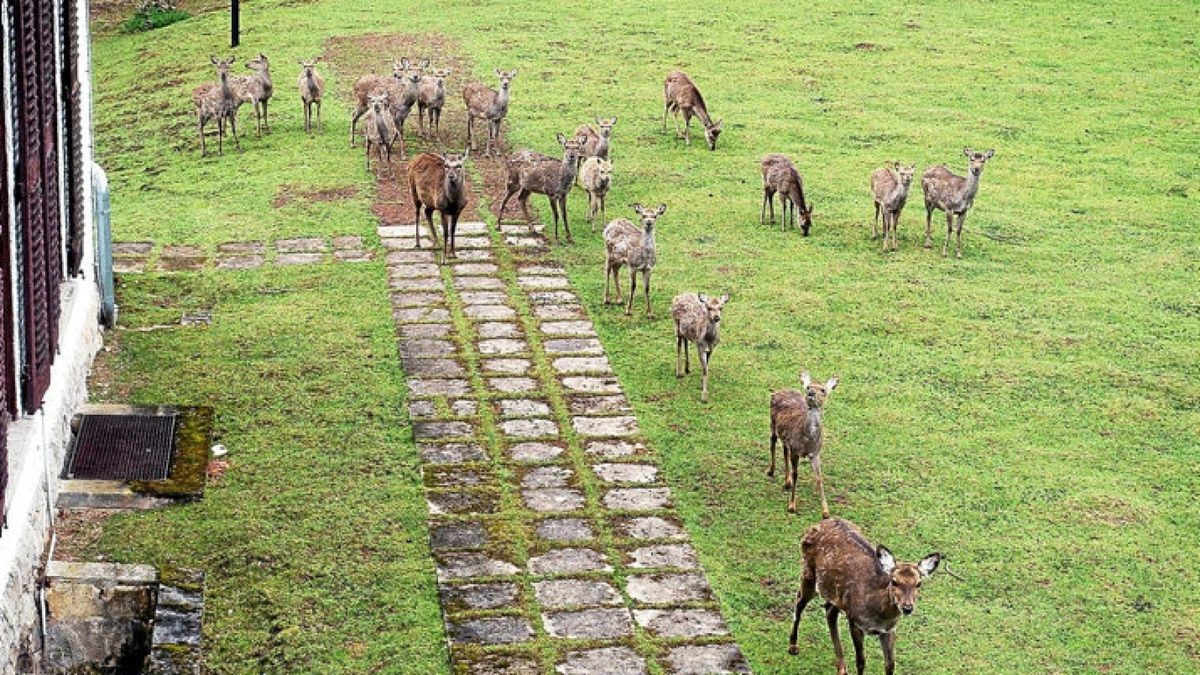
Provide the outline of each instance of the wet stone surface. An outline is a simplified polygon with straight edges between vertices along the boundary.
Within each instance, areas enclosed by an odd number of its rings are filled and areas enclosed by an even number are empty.
[[[560,675],[596,675],[602,673],[606,675],[646,675],[648,672],[645,659],[628,647],[606,647],[594,649],[568,652],[562,662],[556,666],[556,672]]]
[[[572,607],[618,606],[622,605],[622,599],[617,589],[607,582],[578,579],[558,579],[552,580],[533,582],[535,597],[544,608],[557,609]]]
[[[554,518],[540,521],[534,531],[539,538],[547,541],[564,543],[568,542],[585,541],[593,539],[595,535],[592,527],[586,520],[575,518]]]
[[[628,608],[618,609],[594,609],[565,612],[543,612],[543,624],[548,634],[554,637],[567,638],[608,639],[633,635],[633,626]]]
[[[706,578],[701,573],[686,573],[684,574],[658,574],[632,575],[627,578],[626,591],[632,599],[640,603],[659,605],[708,601],[712,599],[712,592]]]
[[[430,546],[435,549],[462,549],[483,548],[488,542],[489,536],[485,525],[477,522],[449,522],[432,524],[430,530]]]
[[[534,574],[556,575],[595,571],[609,572],[613,569],[608,563],[604,555],[598,551],[586,548],[565,548],[552,550],[541,555],[530,557],[528,565],[529,571]]]
[[[727,635],[728,629],[720,614],[712,610],[696,609],[650,609],[646,610],[634,610],[635,621],[653,635],[670,638],[692,638],[704,636]]]
[[[695,550],[688,544],[663,544],[639,548],[629,552],[627,566],[634,569],[655,568],[697,569],[699,565]]]
[[[670,674],[677,675],[708,675],[714,673],[751,673],[750,668],[739,648],[733,644],[718,644],[714,645],[688,645],[671,648],[665,659]]]
[[[534,632],[528,620],[524,617],[488,617],[449,623],[449,631],[452,640],[458,643],[493,644],[508,644],[528,641],[534,637]]]
[[[526,507],[534,511],[546,513],[575,511],[583,507],[585,499],[584,494],[580,490],[564,488],[545,488],[543,489],[530,489],[522,490],[522,499]]]
[[[443,604],[450,612],[458,612],[470,610],[492,610],[512,607],[520,596],[520,590],[517,584],[509,582],[497,582],[493,583],[448,585],[439,585],[439,593]]]
[[[512,446],[508,452],[510,458],[514,461],[526,463],[533,463],[549,461],[558,457],[565,451],[562,447],[557,445],[539,442],[524,442]]]

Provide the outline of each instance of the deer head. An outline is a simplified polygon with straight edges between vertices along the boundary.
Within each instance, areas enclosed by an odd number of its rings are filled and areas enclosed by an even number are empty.
[[[839,378],[832,377],[824,383],[813,382],[808,372],[805,371],[801,373],[800,378],[805,391],[806,404],[810,410],[819,410],[823,405],[828,395],[839,384]]]
[[[915,164],[907,166],[902,166],[899,162],[895,162],[895,169],[899,177],[900,184],[907,188],[911,185],[915,172]]]
[[[812,216],[814,207],[812,202],[808,202],[804,207],[794,206],[797,210],[801,229],[804,236],[808,236],[810,230],[813,224]]]
[[[985,152],[974,151],[969,148],[963,148],[963,154],[969,159],[969,170],[972,175],[976,177],[980,176],[983,170],[986,161],[993,157],[995,153],[993,149],[989,149]]]
[[[467,148],[462,154],[452,153],[443,154],[441,157],[445,171],[446,180],[452,187],[459,188],[464,185],[465,177],[465,163],[469,156],[470,148]]]
[[[599,130],[599,135],[603,138],[610,138],[613,128],[617,122],[617,116],[610,119],[606,119],[596,118],[595,121]]]
[[[705,135],[706,141],[711,151],[715,151],[718,138],[723,128],[723,118],[710,124],[705,124]]]
[[[638,215],[642,223],[644,229],[648,232],[652,231],[657,219],[666,211],[667,207],[665,204],[661,204],[657,207],[653,208],[646,208],[639,204],[633,204],[632,207]]]
[[[387,106],[388,96],[385,92],[380,92],[378,93],[372,93],[368,95],[369,106],[375,115],[382,115]]]
[[[424,59],[415,65],[408,61],[406,68],[408,81],[414,86],[418,85],[423,73],[423,70],[428,67],[430,62],[429,59]]]
[[[558,133],[556,137],[559,143],[562,147],[564,151],[564,162],[573,162],[578,156],[584,145],[584,140],[580,137],[567,138],[562,133]]]
[[[603,184],[608,184],[611,182],[612,168],[613,166],[611,160],[598,159],[595,165],[596,167],[596,173],[598,177]]]
[[[245,63],[246,68],[261,74],[267,71],[269,67],[269,60],[264,54],[260,53],[258,55]]]
[[[703,294],[698,294],[698,299],[704,307],[710,323],[716,324],[720,322],[724,304],[729,300],[729,294],[724,294],[717,298]]]
[[[516,69],[506,72],[499,69],[493,69],[499,80],[499,82],[501,91],[508,91],[510,87],[512,79],[517,76],[518,70]]]
[[[309,79],[313,78],[315,74],[315,68],[317,64],[322,58],[319,56],[309,61],[301,60],[297,62],[302,66],[302,74]]]
[[[234,63],[236,57],[231,56],[226,60],[219,59],[214,55],[210,55],[210,61],[215,66],[218,73],[218,76],[222,83],[227,83],[229,74],[230,68]]]
[[[450,76],[452,71],[449,69],[435,69],[433,77],[434,76],[435,80],[438,85],[443,85],[446,78]]]
[[[876,559],[880,570],[889,577],[888,595],[893,605],[905,615],[910,615],[914,610],[923,579],[928,578],[937,568],[942,557],[941,553],[931,553],[917,563],[898,563],[890,551],[881,545],[876,548]]]

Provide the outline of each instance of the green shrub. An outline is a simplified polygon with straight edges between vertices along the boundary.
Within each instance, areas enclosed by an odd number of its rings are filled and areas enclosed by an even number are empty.
[[[147,31],[166,26],[185,19],[191,16],[186,12],[176,8],[164,8],[151,5],[138,10],[122,24],[123,31],[127,33],[134,33]]]

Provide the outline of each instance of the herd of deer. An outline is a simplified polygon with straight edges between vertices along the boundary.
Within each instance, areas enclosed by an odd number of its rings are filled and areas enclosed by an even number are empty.
[[[895,631],[901,616],[911,614],[923,580],[938,568],[942,555],[934,552],[916,563],[898,563],[886,547],[871,545],[853,523],[830,516],[820,461],[823,436],[823,405],[839,378],[817,383],[805,372],[800,375],[803,389],[775,392],[770,399],[770,464],[766,475],[775,475],[777,444],[781,443],[789,512],[795,512],[799,461],[809,460],[823,519],[802,536],[803,572],[789,642],[789,653],[797,654],[797,630],[802,611],[818,593],[822,598],[840,675],[847,672],[838,627],[838,614],[847,614],[859,674],[865,670],[864,634],[879,637],[887,674],[893,674]],[[506,157],[507,184],[497,217],[499,221],[513,196],[530,222],[529,195],[546,195],[552,208],[556,240],[560,218],[567,243],[571,241],[566,197],[577,182],[589,196],[587,216],[594,232],[597,215],[604,222],[606,197],[612,182],[611,139],[617,117],[579,126],[572,138],[558,133],[561,159],[524,149]],[[408,163],[407,179],[416,215],[415,238],[419,249],[422,211],[434,246],[440,242],[431,217],[435,210],[441,215],[441,261],[455,257],[455,229],[468,200],[464,165],[475,145],[474,121],[486,123],[485,156],[502,152],[501,128],[508,111],[511,83],[519,72],[497,70],[498,90],[473,81],[464,87],[468,146],[463,153],[421,153]],[[430,61],[394,61],[392,76],[366,75],[355,81],[349,144],[353,147],[360,118],[368,170],[373,152],[387,168],[395,142],[404,158],[404,124],[414,105],[419,110],[418,135],[438,138],[449,70],[439,68],[426,75]],[[650,280],[656,262],[655,225],[668,207],[632,205],[638,222],[618,217],[603,228],[606,252],[604,304],[610,304],[610,281],[616,288],[614,301],[631,314],[640,275],[647,315],[651,317]],[[234,59],[211,58],[219,80],[198,87],[194,93],[202,154],[207,154],[203,126],[213,120],[217,123],[220,153],[227,123],[236,142],[236,111],[242,103],[253,103],[258,134],[267,129],[267,106],[273,90],[267,57],[261,54],[247,63],[255,75],[238,77],[229,75]],[[968,175],[959,177],[942,164],[926,170],[921,181],[927,210],[925,248],[932,247],[932,211],[944,211],[947,223],[945,257],[952,236],[956,237],[956,256],[961,257],[962,225],[976,195],[984,165],[995,153],[963,149],[968,162]],[[702,371],[701,401],[708,401],[709,361],[719,341],[719,321],[728,297],[685,292],[670,304],[676,332],[676,377],[690,372],[690,344],[695,346]],[[794,163],[783,154],[768,154],[761,162],[763,198],[759,223],[775,222],[774,196],[779,195],[782,228],[798,227],[806,237],[812,227],[813,205],[805,199],[803,180]],[[687,75],[676,70],[665,78],[662,130],[667,131],[667,116],[674,116],[676,136],[689,145],[692,118],[700,120],[709,150],[715,150],[724,123],[712,120],[700,91]],[[882,216],[882,250],[898,250],[898,222],[913,180],[915,167],[895,162],[870,175],[875,212],[871,236],[877,237]],[[320,58],[302,62],[298,86],[304,109],[305,132],[323,128],[320,111],[325,82],[315,69]],[[629,300],[621,299],[620,268],[630,268]]]

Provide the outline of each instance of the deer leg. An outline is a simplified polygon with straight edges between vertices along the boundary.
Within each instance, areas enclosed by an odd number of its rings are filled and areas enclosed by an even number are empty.
[[[946,212],[947,232],[946,239],[944,243],[942,255],[946,258],[948,246],[953,235],[954,225],[954,214],[950,211]]]
[[[885,675],[893,675],[895,666],[894,648],[895,646],[895,634],[890,632],[880,635],[880,642],[883,653],[885,665]]]
[[[798,464],[799,456],[793,452],[790,456],[790,471],[787,482],[787,486],[789,493],[789,498],[788,513],[796,513],[796,492],[798,481]]]
[[[826,603],[826,620],[834,647],[835,655],[837,662],[837,667],[838,675],[847,675],[847,672],[844,659],[844,653],[840,638],[838,623],[839,610],[830,603]]]
[[[821,504],[822,514],[822,518],[829,518],[830,514],[826,500],[820,463],[819,452],[810,456],[810,462],[815,478],[818,493]]]
[[[674,124],[675,132],[675,136],[677,140],[683,137],[679,124],[679,118],[680,112],[677,108],[672,111],[672,119]]]
[[[874,201],[874,217],[872,223],[872,240],[878,236],[878,224],[880,213],[880,205],[878,201]]]
[[[775,473],[776,457],[776,448],[778,437],[773,428],[772,431],[770,441],[770,462],[767,474],[768,477],[773,477]]]
[[[474,118],[468,111],[467,130],[467,142],[468,146],[471,150],[475,149],[472,130],[473,130],[473,122]]]
[[[557,200],[553,197],[548,197],[549,202],[552,210],[554,224],[555,238],[556,243],[561,243],[558,231],[559,215]]]
[[[690,128],[691,116],[688,112],[684,114],[685,120],[684,133],[685,145],[690,147]]]
[[[414,207],[415,221],[414,225],[415,239],[415,248],[421,249],[420,226],[421,205],[415,187],[411,191],[411,196]]]
[[[561,203],[560,204],[563,223],[568,244],[573,244],[573,238],[569,226],[569,220],[567,204],[567,195],[565,194],[559,198]]]
[[[857,675],[863,675],[865,670],[866,660],[864,650],[864,631],[851,620],[848,617],[848,621],[852,640],[855,651],[855,660]]]
[[[927,202],[926,205],[927,217],[924,248],[928,249],[931,248],[933,244],[931,234],[931,219],[933,210],[933,206]]]
[[[505,208],[510,198],[516,193],[512,191],[506,191],[506,194],[501,203],[500,208],[497,214],[497,225],[502,221]]]
[[[429,206],[425,206],[425,213],[427,225],[430,233],[430,237],[433,241],[433,246],[438,247],[438,240],[432,219],[433,208]],[[442,246],[444,246],[446,242],[442,241]],[[418,217],[418,225],[419,223],[419,215]]]
[[[206,156],[206,145],[203,130],[203,119],[198,117],[198,134],[202,149],[202,158]]]
[[[236,122],[236,109],[232,115],[231,113],[229,120],[231,132],[234,140],[236,149],[240,152],[240,141],[237,133]]]
[[[892,246],[892,251],[898,251],[898,225],[901,213],[897,211],[892,213],[891,224]]]
[[[768,197],[766,188],[764,188],[763,195],[763,199],[761,203],[760,214],[760,225],[764,225],[766,221],[767,207],[767,203]]]
[[[528,204],[528,200],[531,192],[522,189],[518,195],[518,200],[523,212],[527,225],[532,226],[532,217],[529,211]]]
[[[225,133],[225,121],[224,117],[219,117],[217,121],[218,127],[218,154],[223,156],[223,140]]]
[[[703,403],[708,403],[708,389],[709,365],[712,352],[704,348],[698,342],[697,347],[698,355],[700,359],[702,368],[702,395],[701,399]]]
[[[684,344],[684,373],[689,375],[690,371],[690,357],[689,344],[685,339]]]
[[[323,132],[324,130],[323,121],[321,115],[321,101],[319,100],[315,102],[316,107],[317,125],[319,131]]]
[[[609,294],[611,275],[611,267],[606,255],[605,266],[605,285],[603,302],[604,306],[609,304]]]
[[[628,299],[625,315],[627,316],[631,316],[632,305],[636,294],[637,278],[637,270],[631,266],[630,269],[631,277],[630,292]]]
[[[962,237],[963,227],[966,215],[966,211],[958,215],[956,231],[956,258],[962,258]]]
[[[664,104],[664,110],[662,120],[662,131],[664,134],[667,130],[667,125],[666,125],[668,114],[670,110],[670,106],[669,102]]]
[[[606,222],[606,194],[601,194],[599,197],[599,201],[601,220],[602,222]]]
[[[806,564],[800,588],[797,594],[795,603],[793,623],[789,638],[789,654],[794,655],[798,654],[797,640],[798,636],[798,627],[802,613],[807,605],[816,594],[816,579],[815,574],[810,574]]]
[[[643,277],[644,293],[646,308],[646,314],[647,318],[652,318],[653,314],[651,306],[650,291],[651,293],[651,282],[650,284],[651,272],[650,268],[643,271]]]
[[[264,128],[269,134],[270,130],[268,116],[268,109],[269,99],[264,99],[262,103],[262,108],[263,122]]]
[[[612,271],[614,284],[616,293],[616,304],[623,304],[624,300],[620,286],[620,277],[619,273],[620,269],[620,263],[619,265],[614,266]]]
[[[676,327],[677,332],[676,337],[676,352],[675,375],[678,378],[682,378],[683,374],[681,369],[682,361],[682,354],[685,342],[683,336],[678,333],[678,323]]]

